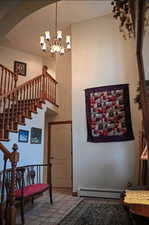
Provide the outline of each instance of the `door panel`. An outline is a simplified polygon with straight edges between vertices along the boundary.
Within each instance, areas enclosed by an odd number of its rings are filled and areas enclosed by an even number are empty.
[[[57,124],[51,126],[51,143],[50,150],[51,148],[50,155],[50,160],[52,164],[52,183],[53,187],[70,187],[72,186],[71,177],[71,124]]]

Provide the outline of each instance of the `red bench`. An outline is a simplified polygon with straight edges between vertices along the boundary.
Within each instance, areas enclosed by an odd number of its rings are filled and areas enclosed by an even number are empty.
[[[16,202],[20,201],[20,205],[21,219],[23,225],[25,223],[24,214],[24,204],[26,200],[31,199],[33,204],[34,200],[34,197],[42,193],[47,190],[49,191],[50,201],[51,205],[52,203],[52,193],[51,174],[51,164],[39,164],[35,165],[29,165],[21,167],[17,167],[16,178],[16,189],[15,196]],[[5,185],[7,196],[9,196],[10,189],[11,170],[7,168],[6,172]],[[6,211],[7,209],[7,202],[9,201],[9,197],[8,197],[6,201]],[[46,181],[48,182],[43,182],[44,179],[48,180]],[[46,176],[45,174],[49,175],[50,176]]]

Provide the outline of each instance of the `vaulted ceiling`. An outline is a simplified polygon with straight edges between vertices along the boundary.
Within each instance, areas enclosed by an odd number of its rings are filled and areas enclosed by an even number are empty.
[[[5,21],[9,12],[3,7],[3,15],[0,19],[0,23],[4,20],[2,27],[0,29],[0,33],[4,34],[7,39],[3,40],[3,44],[11,47],[16,48],[33,53],[33,54],[42,55],[39,44],[39,37],[45,30],[49,29],[49,24],[52,31],[54,29],[55,13],[55,4],[48,4],[53,1],[46,0],[12,0],[17,4],[12,6],[14,7],[13,11],[20,10],[15,14],[12,12],[12,22],[10,18]],[[111,13],[111,5],[109,0],[105,1],[105,0],[96,1],[98,0],[77,0],[73,1],[69,0],[63,0],[58,3],[58,16],[59,24],[60,28],[67,30],[70,24],[77,23],[93,18]],[[26,7],[22,9],[23,3]],[[9,2],[9,8],[11,5]],[[18,4],[21,1],[22,3]],[[37,4],[36,6],[35,1]]]

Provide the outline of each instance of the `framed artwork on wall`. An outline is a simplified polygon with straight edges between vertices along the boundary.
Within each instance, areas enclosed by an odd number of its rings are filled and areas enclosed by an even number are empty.
[[[25,76],[26,76],[26,63],[18,61],[14,61],[14,72],[20,75]]]
[[[19,130],[18,141],[18,142],[22,142],[27,143],[28,142],[29,132],[28,130]]]
[[[31,139],[31,144],[41,144],[42,130],[43,129],[32,127],[31,130],[31,137],[30,141]]]
[[[114,85],[85,89],[86,106],[87,131],[87,142],[107,142],[132,140],[134,139],[131,122],[131,118],[129,102],[129,93],[128,84],[122,84],[118,85]]]

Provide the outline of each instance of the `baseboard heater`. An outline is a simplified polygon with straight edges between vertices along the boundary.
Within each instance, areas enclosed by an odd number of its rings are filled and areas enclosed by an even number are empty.
[[[79,188],[78,195],[84,197],[82,196],[86,197],[84,196],[89,197],[97,197],[106,198],[110,198],[119,199],[120,198],[120,194],[121,194],[123,190],[113,189],[96,189],[92,188],[94,189],[88,188]]]

